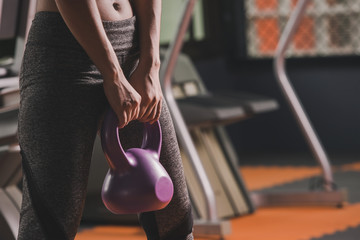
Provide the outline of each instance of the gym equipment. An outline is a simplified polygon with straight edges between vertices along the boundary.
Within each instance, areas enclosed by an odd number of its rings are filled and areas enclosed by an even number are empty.
[[[11,38],[15,37],[17,26],[17,14],[20,0],[2,1],[4,0],[0,1],[0,22],[8,22],[5,24],[1,24],[0,27],[0,36],[5,39],[7,38]]]
[[[15,52],[15,56],[9,56],[9,58],[1,61],[0,94],[0,195],[0,239],[5,240],[12,240],[17,239],[19,225],[22,194],[17,185],[21,179],[22,174],[20,149],[17,138],[17,121],[19,102],[18,77],[16,74],[19,70],[25,45],[25,41],[36,7],[36,0],[0,0],[0,39],[16,38]]]
[[[182,114],[190,131],[195,128],[211,128],[215,131],[217,138],[217,145],[221,145],[223,151],[229,164],[234,171],[234,175],[238,180],[239,186],[243,185],[244,191],[243,195],[248,201],[248,212],[252,212],[253,207],[248,193],[247,194],[238,169],[238,164],[239,158],[223,125],[238,121],[244,120],[259,114],[277,110],[279,106],[275,99],[251,93],[228,90],[218,90],[210,93],[207,89],[190,58],[186,54],[180,53],[177,60],[172,79],[172,91]]]
[[[4,109],[0,108],[0,239],[16,239],[18,231],[20,216],[20,211],[22,195],[20,191],[17,187],[17,185],[21,179],[22,174],[21,167],[21,162],[20,149],[18,145],[16,136],[17,132],[17,123],[18,109]]]
[[[162,140],[160,124],[158,120],[155,124],[144,123],[144,131],[142,144],[141,148],[131,148],[125,151],[121,145],[118,126],[118,120],[113,110],[110,108],[105,115],[101,131],[101,135],[102,147],[110,168],[104,180],[102,191],[102,198],[105,205],[111,212],[118,214],[124,214],[145,212],[158,210],[167,206],[173,195],[173,184],[171,179],[166,171],[159,161]]]
[[[306,10],[306,7],[310,0],[299,0],[282,33],[276,50],[274,60],[274,69],[276,78],[288,102],[290,107],[293,112],[304,135],[306,140],[310,147],[315,157],[322,169],[323,176],[320,180],[322,187],[321,191],[313,192],[287,193],[272,193],[266,194],[254,193],[252,196],[254,202],[259,206],[290,205],[323,205],[342,206],[346,202],[347,194],[345,190],[336,190],[332,174],[330,162],[324,149],[299,99],[296,94],[286,73],[285,66],[285,53],[292,39]]]
[[[207,89],[189,57],[183,53],[179,53],[173,75],[172,80],[172,91],[181,112],[189,129],[198,128],[214,127],[217,128],[223,125],[229,124],[253,117],[254,115],[271,111],[278,109],[277,101],[271,98],[254,94],[236,91],[223,90],[211,92]]]
[[[182,17],[179,22],[178,30],[165,55],[165,58],[162,64],[162,68],[160,70],[160,79],[163,90],[164,96],[167,101],[169,108],[180,143],[183,147],[186,154],[190,159],[191,165],[193,166],[196,179],[200,184],[200,190],[205,194],[206,217],[204,221],[200,222],[199,221],[195,222],[194,231],[197,231],[201,234],[209,234],[224,235],[230,231],[230,223],[227,221],[223,221],[219,220],[216,211],[215,195],[195,147],[180,110],[172,93],[171,84],[171,80],[176,61],[182,45],[184,36],[189,24],[196,0],[188,0],[185,4],[183,11]]]
[[[181,147],[182,147],[185,173],[191,180],[191,187],[194,187],[196,181],[197,189],[192,192],[196,193],[202,191],[203,195],[199,194],[200,202],[199,206],[205,205],[197,209],[202,212],[200,218],[195,220],[194,229],[194,234],[203,235],[218,235],[222,236],[230,232],[229,220],[219,219],[219,210],[221,218],[230,213],[231,216],[252,212],[254,208],[238,173],[232,171],[233,179],[226,179],[221,175],[225,172],[229,173],[229,169],[224,168],[221,173],[213,171],[216,164],[209,162],[202,162],[198,154],[196,147],[209,147],[214,138],[209,138],[206,142],[199,141],[195,144],[188,130],[188,127],[213,127],[232,122],[248,117],[255,112],[255,109],[249,100],[244,101],[236,97],[215,98],[209,94],[176,100],[173,93],[172,82],[175,66],[178,67],[177,63],[184,36],[187,29],[196,0],[190,0],[186,2],[176,35],[164,55],[165,55],[160,72],[160,78],[164,94],[167,101]],[[214,194],[214,189],[215,185],[219,186],[219,182],[223,182],[223,186],[232,183],[239,189],[242,195],[240,199],[233,199],[234,195],[220,198]],[[229,166],[234,167],[234,158],[235,154],[229,146],[224,148],[228,152]],[[220,126],[218,136],[228,142],[225,131]],[[233,205],[232,211],[228,208],[221,210],[222,203],[228,203]],[[219,176],[217,184],[213,178],[216,175]],[[207,155],[204,150],[198,153],[203,153],[202,158]],[[195,197],[191,196],[192,202],[196,204]],[[207,176],[209,170],[215,175]],[[276,104],[270,108],[277,108]],[[203,134],[196,134],[202,138]],[[220,203],[215,201],[220,199]],[[208,177],[212,178],[210,182]]]
[[[258,95],[240,92],[222,92],[218,91],[214,92],[209,92],[206,87],[189,57],[183,53],[179,53],[172,78],[172,91],[192,138],[206,173],[209,178],[212,189],[216,192],[215,198],[217,215],[221,219],[239,216],[251,213],[255,210],[250,198],[249,194],[238,170],[238,159],[232,148],[232,144],[228,139],[225,131],[222,126],[234,122],[246,119],[258,114],[277,109],[278,107],[277,102],[273,99]],[[181,145],[183,163],[190,196],[193,206],[194,217],[197,219],[202,219],[206,218],[205,199],[193,168],[189,159],[183,150]],[[195,232],[197,229],[197,221],[195,221]],[[165,55],[162,50],[161,55]]]

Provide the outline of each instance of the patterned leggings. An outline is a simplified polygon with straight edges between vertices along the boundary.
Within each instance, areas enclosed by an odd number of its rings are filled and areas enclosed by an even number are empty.
[[[24,176],[23,181],[23,198],[19,234],[18,240],[44,239],[55,240],[74,239],[79,225],[84,205],[92,150],[100,118],[108,104],[103,89],[101,75],[87,55],[72,35],[58,12],[38,12],[33,21],[27,43],[20,75],[21,99],[19,117],[19,139],[23,161]],[[140,214],[139,220],[145,231],[148,239],[158,239],[187,240],[192,239],[192,220],[191,209],[177,142],[171,118],[165,100],[160,119],[163,136],[163,140],[160,161],[168,172],[174,183],[174,198],[166,208],[158,211]],[[115,51],[127,79],[137,66],[139,55],[136,22],[136,16],[120,21],[103,21],[104,28]],[[142,135],[142,124],[134,121],[122,130],[124,147],[140,146]]]

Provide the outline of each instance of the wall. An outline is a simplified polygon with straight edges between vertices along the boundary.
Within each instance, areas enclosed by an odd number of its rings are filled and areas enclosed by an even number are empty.
[[[358,107],[360,100],[360,58],[352,58],[314,59],[304,59],[290,60],[287,65],[289,76],[299,97],[303,104],[325,148],[330,152],[345,152],[358,153],[360,142],[360,111]],[[224,57],[214,58],[215,59],[197,61],[196,65],[202,77],[209,89],[215,91],[220,88],[257,93],[277,99],[280,105],[280,109],[276,111],[259,115],[255,117],[227,127],[235,146],[240,151],[262,151],[266,152],[277,151],[309,151],[307,146],[296,122],[285,100],[275,79],[271,61],[229,61]],[[222,86],[218,86],[221,79]]]

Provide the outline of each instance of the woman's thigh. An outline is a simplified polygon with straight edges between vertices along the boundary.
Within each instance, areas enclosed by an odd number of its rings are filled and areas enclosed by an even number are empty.
[[[19,141],[23,157],[24,181],[24,197],[21,216],[19,239],[41,239],[43,234],[49,239],[58,239],[57,235],[65,234],[69,240],[75,236],[82,212],[85,196],[91,156],[94,139],[96,135],[99,118],[106,105],[106,99],[103,93],[102,85],[68,84],[32,84],[21,90],[21,105],[19,115]]]

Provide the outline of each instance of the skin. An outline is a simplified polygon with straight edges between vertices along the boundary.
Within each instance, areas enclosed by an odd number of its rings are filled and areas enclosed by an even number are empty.
[[[160,115],[162,98],[163,98],[159,78],[160,61],[159,52],[160,25],[161,7],[161,0],[131,0],[131,5],[129,0],[38,0],[37,11],[59,11],[68,27],[74,36],[86,52],[102,74],[104,82],[104,91],[111,106],[118,117],[119,121],[119,127],[122,128],[127,125],[130,121],[135,120],[152,123],[159,119]],[[136,14],[139,28],[140,46],[140,57],[138,66],[129,79],[126,79],[118,61],[117,57],[107,37],[104,29],[102,25],[102,20],[115,21],[129,18]]]

